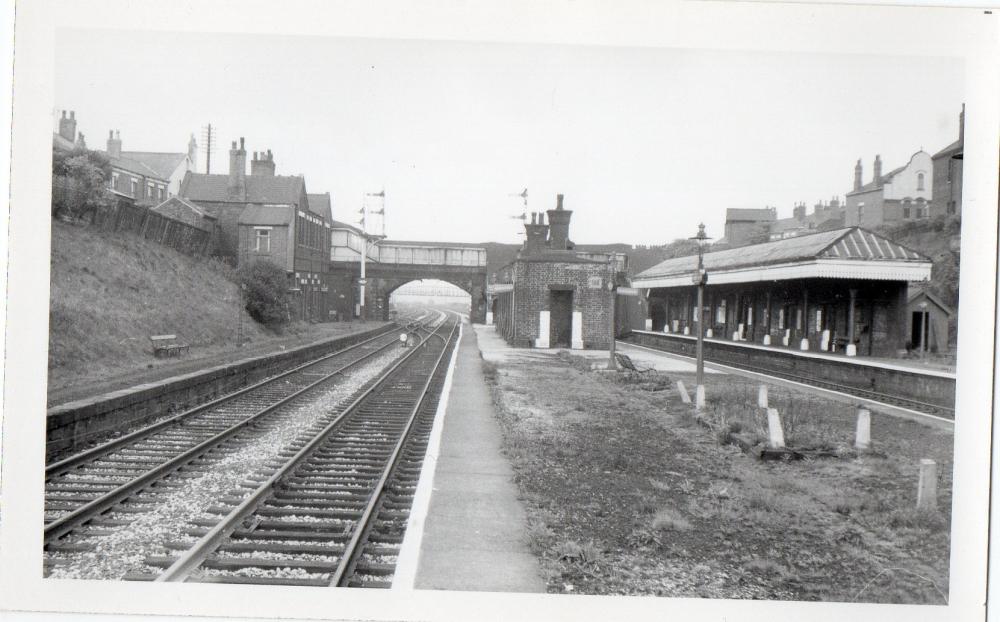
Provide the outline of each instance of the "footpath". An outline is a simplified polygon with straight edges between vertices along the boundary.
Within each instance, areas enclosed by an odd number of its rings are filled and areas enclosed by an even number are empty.
[[[394,587],[400,588],[462,590],[494,592],[546,592],[546,586],[540,575],[537,560],[527,547],[525,512],[520,502],[509,462],[501,452],[501,434],[494,411],[494,405],[483,374],[476,330],[466,323],[452,373],[452,384],[440,430],[440,443],[435,450],[433,438],[428,458],[436,463],[427,514],[414,516],[411,527],[422,528],[416,561],[398,571]]]

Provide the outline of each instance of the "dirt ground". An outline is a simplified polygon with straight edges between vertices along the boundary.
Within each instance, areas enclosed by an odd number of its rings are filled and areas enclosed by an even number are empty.
[[[530,543],[541,564],[550,593],[629,594],[694,597],[943,604],[947,599],[953,439],[951,433],[885,415],[872,414],[873,451],[857,455],[852,448],[855,419],[854,408],[772,385],[769,404],[783,413],[789,445],[826,447],[835,457],[788,462],[766,462],[728,442],[730,429],[752,442],[761,432],[754,418],[758,386],[741,377],[719,374],[708,375],[706,420],[716,423],[714,430],[696,421],[691,406],[682,403],[673,384],[678,379],[693,388],[692,374],[659,372],[638,377],[590,370],[590,361],[565,354],[548,356],[530,352],[482,362],[498,406],[506,447],[528,515]],[[915,510],[919,459],[937,460],[939,512]]]

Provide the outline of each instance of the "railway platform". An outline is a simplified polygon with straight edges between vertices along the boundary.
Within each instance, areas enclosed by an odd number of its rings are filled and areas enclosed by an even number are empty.
[[[413,508],[408,533],[420,532],[419,541],[405,542],[393,584],[398,589],[438,589],[495,592],[545,592],[547,586],[540,577],[537,561],[527,547],[525,512],[518,498],[510,464],[501,452],[501,434],[494,412],[494,406],[482,372],[480,346],[477,331],[466,323],[452,372],[450,391],[445,412],[433,433],[427,459],[433,464],[433,478],[422,477],[416,495],[417,499]]]

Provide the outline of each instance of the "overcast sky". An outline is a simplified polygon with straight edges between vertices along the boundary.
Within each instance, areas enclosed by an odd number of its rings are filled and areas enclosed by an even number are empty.
[[[248,152],[272,149],[279,174],[303,174],[309,193],[331,192],[337,220],[355,221],[363,193],[386,189],[388,235],[398,239],[519,242],[521,201],[513,195],[528,187],[531,212],[554,208],[556,192],[566,194],[565,207],[574,211],[570,237],[579,243],[661,243],[694,234],[701,219],[714,239],[722,237],[725,208],[777,206],[780,217],[790,216],[795,201],[814,202],[850,191],[855,160],[862,157],[868,182],[875,153],[881,153],[885,171],[904,164],[920,147],[933,153],[956,139],[964,86],[961,63],[953,59],[728,52],[662,49],[109,31],[65,31],[57,42],[54,123],[60,109],[73,109],[90,148],[104,148],[108,129],[120,129],[124,150],[185,151],[189,135],[211,122],[217,129],[218,145],[212,156],[212,173],[227,173],[229,142],[245,135]],[[204,172],[204,151],[197,165]]]

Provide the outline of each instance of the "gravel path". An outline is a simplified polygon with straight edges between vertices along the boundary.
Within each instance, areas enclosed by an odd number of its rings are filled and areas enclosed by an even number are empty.
[[[85,542],[94,546],[92,551],[80,553],[46,553],[46,559],[54,564],[48,576],[55,578],[120,579],[130,572],[159,572],[145,565],[146,556],[167,555],[165,543],[169,541],[194,541],[185,532],[191,520],[200,516],[208,517],[210,508],[222,497],[247,497],[253,489],[241,486],[250,476],[277,470],[271,463],[300,436],[317,431],[325,415],[349,398],[367,382],[375,377],[392,361],[401,355],[400,348],[395,348],[370,360],[365,366],[349,373],[335,386],[321,392],[314,392],[308,401],[290,408],[272,424],[259,429],[253,441],[236,451],[228,454],[206,472],[183,480],[183,485],[152,494],[148,490],[133,498],[129,506],[148,503],[153,510],[138,514],[115,510],[104,518],[129,521],[129,525],[113,528],[113,534],[88,537],[86,528],[64,539],[68,543]]]

